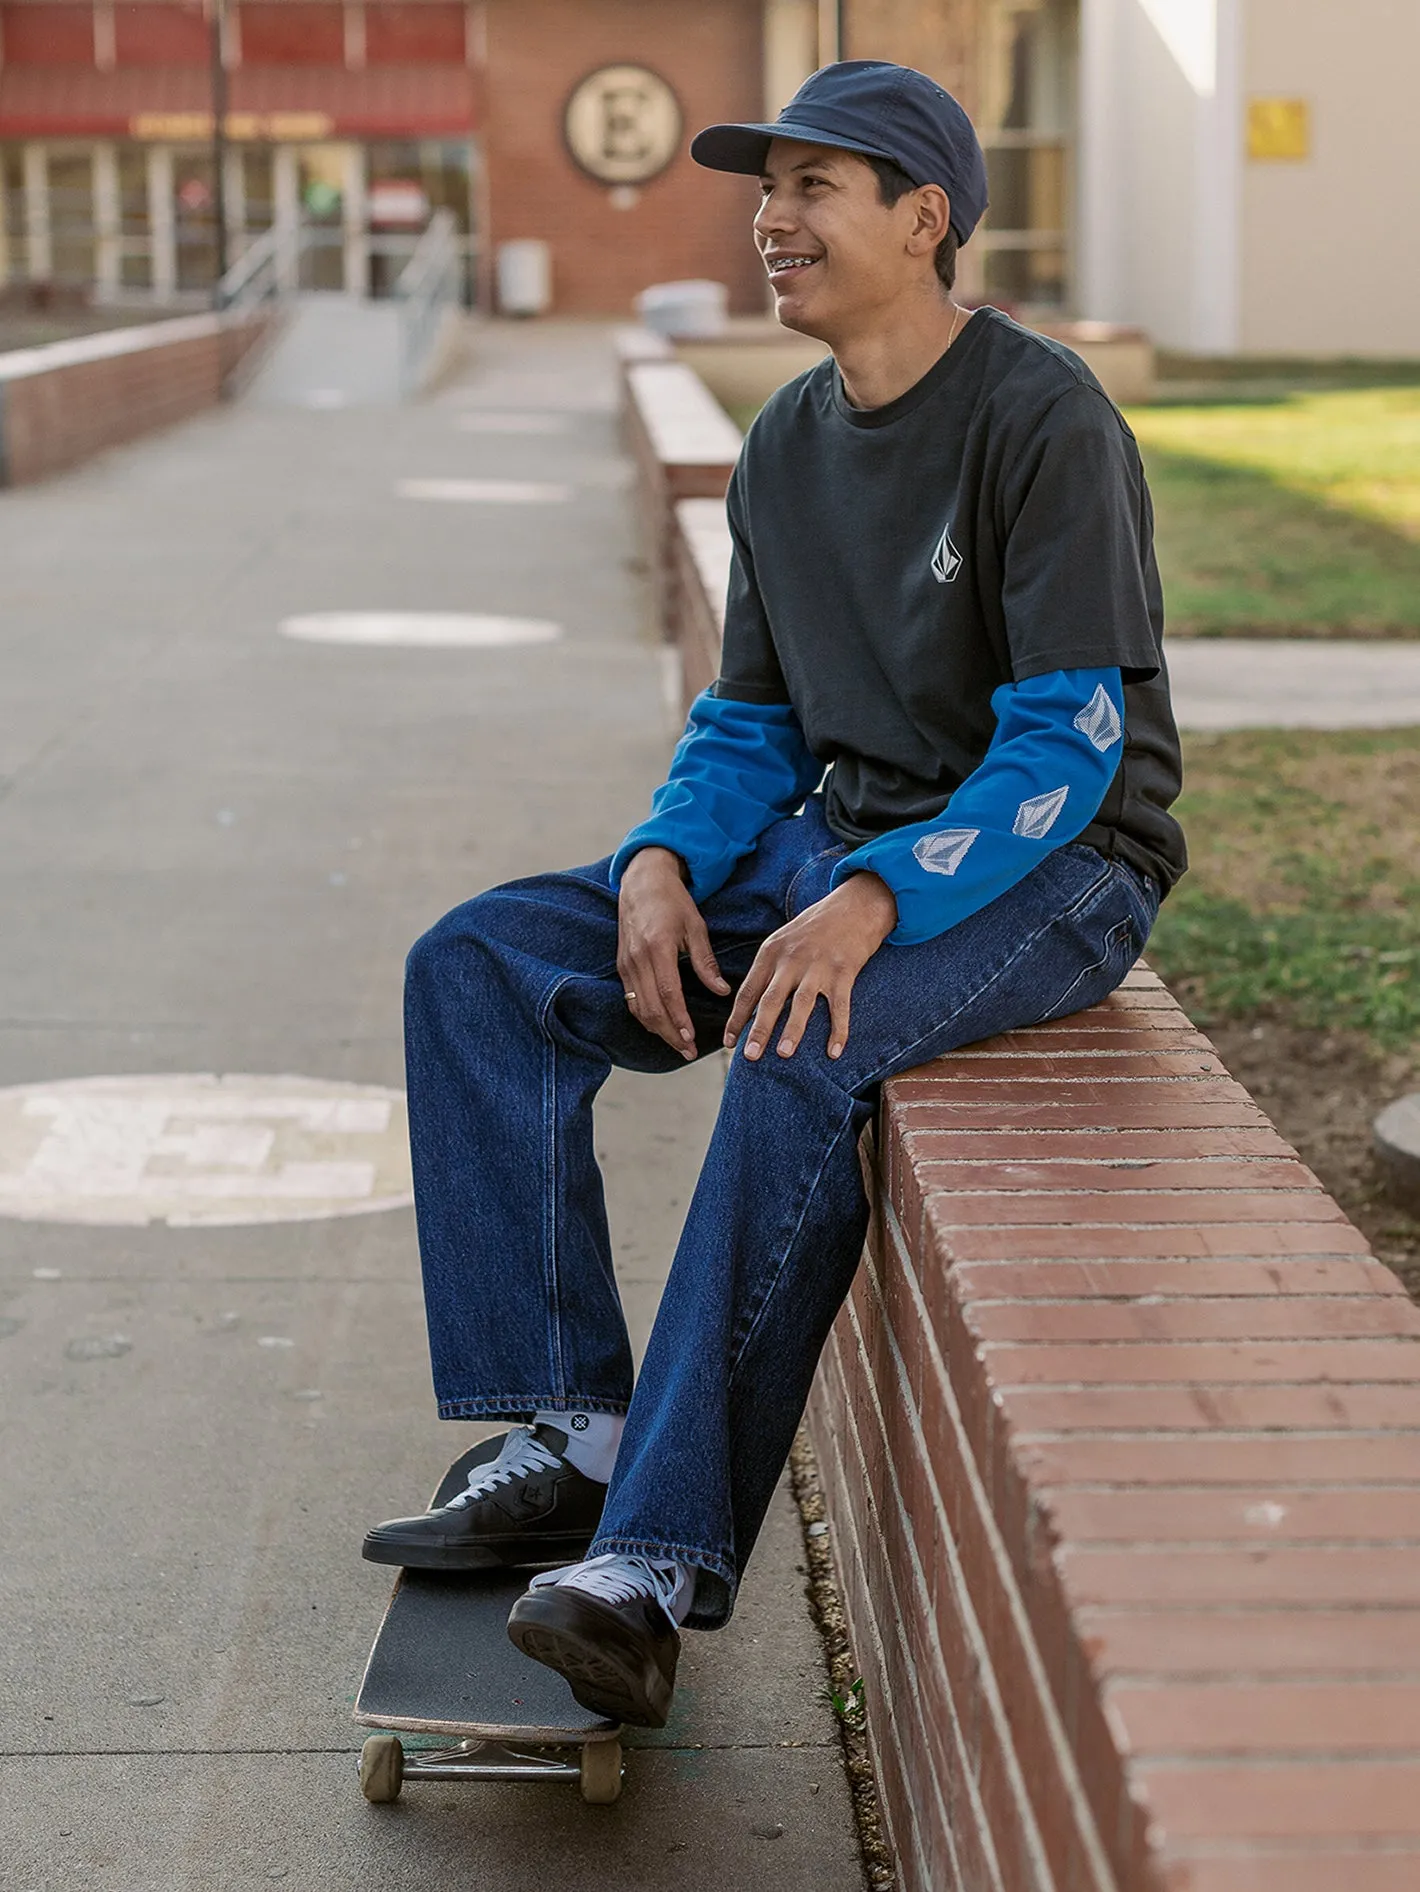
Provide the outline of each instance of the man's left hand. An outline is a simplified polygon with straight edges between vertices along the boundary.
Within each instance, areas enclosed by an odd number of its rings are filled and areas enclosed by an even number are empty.
[[[787,1003],[790,1010],[777,1044],[778,1056],[793,1056],[820,995],[827,1000],[830,1014],[828,1056],[835,1059],[842,1055],[848,1039],[852,990],[859,973],[897,924],[896,900],[884,880],[870,872],[857,873],[765,940],[737,994],[725,1033],[725,1045],[733,1046],[752,1012],[753,1017],[743,1054],[752,1061],[760,1058]]]

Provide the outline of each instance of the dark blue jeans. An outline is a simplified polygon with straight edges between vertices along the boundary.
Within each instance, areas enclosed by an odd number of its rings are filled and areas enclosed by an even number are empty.
[[[685,1062],[630,1016],[616,971],[617,897],[608,884],[608,862],[505,884],[454,909],[415,945],[408,966],[406,1032],[413,1169],[434,1377],[441,1417],[484,1419],[579,1407],[629,1414],[595,1549],[667,1556],[699,1567],[692,1626],[724,1623],[794,1435],[824,1340],[858,1265],[868,1213],[856,1148],[885,1078],[963,1044],[1094,1004],[1116,987],[1145,944],[1158,903],[1151,880],[1083,845],[1067,845],[989,907],[924,945],[881,947],[856,980],[847,1049],[830,1062],[823,1002],[793,1058],[731,1059],[719,1115],[633,1394],[633,1362],[616,1287],[592,1124],[593,1099],[613,1065],[662,1074]],[[732,988],[744,977],[763,938],[827,892],[830,870],[844,852],[813,799],[800,815],[777,822],[703,909],[719,964]],[[730,1003],[705,991],[687,965],[683,981],[702,1054],[720,1046]]]

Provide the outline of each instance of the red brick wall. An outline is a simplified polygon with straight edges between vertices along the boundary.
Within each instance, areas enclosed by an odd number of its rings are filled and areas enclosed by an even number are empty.
[[[641,188],[638,204],[628,211],[612,208],[607,188],[582,174],[564,149],[562,110],[576,83],[601,64],[643,63],[663,76],[681,99],[688,137],[715,120],[762,117],[761,11],[755,0],[498,0],[488,8],[486,152],[493,246],[512,238],[541,237],[552,244],[555,308],[566,313],[629,313],[635,293],[655,281],[704,276],[727,282],[735,309],[755,312],[764,306],[763,275],[749,238],[756,193],[752,181],[705,172],[682,153],[662,176]]]
[[[55,0],[55,4],[16,4],[12,3],[0,7],[0,28],[3,32],[3,57],[9,64],[70,65],[92,65],[94,61],[94,29],[92,5],[73,4],[71,0]]]
[[[241,55],[243,65],[271,64],[284,66],[307,65],[343,68],[345,61],[344,9],[330,0],[245,0],[240,9]]]
[[[809,1412],[902,1892],[1411,1892],[1420,1877],[1420,1347],[1420,1313],[1150,972],[1089,1013],[969,1048],[889,1084],[873,1168],[878,1202],[863,1269],[827,1348]]]
[[[825,1349],[808,1413],[900,1892],[1416,1892],[1420,1879],[1420,1312],[1150,971],[1141,967],[1093,1011],[975,1045],[891,1081],[864,1158],[875,1206],[862,1269]],[[676,581],[663,595],[668,632],[703,673],[720,601],[698,586],[687,503],[672,516]],[[654,375],[627,374],[628,418],[650,530],[663,520],[668,467],[647,470]]]
[[[261,315],[219,329],[214,319],[205,333],[191,334],[192,322],[173,323],[180,337],[93,360],[80,360],[0,383],[0,479],[9,486],[27,484],[78,464],[105,449],[186,418],[220,401],[225,383],[264,332],[268,318]]]
[[[373,0],[365,7],[365,33],[366,55],[368,64],[464,64],[466,56],[466,9],[455,0],[423,0],[422,4],[377,4]]]
[[[115,56],[121,67],[208,66],[211,56],[210,28],[200,9],[142,1],[134,5],[125,0],[114,8]]]

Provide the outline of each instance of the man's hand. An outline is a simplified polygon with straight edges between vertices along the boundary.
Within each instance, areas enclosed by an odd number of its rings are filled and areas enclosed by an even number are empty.
[[[737,996],[726,1028],[725,1044],[732,1047],[753,1010],[754,1017],[744,1049],[746,1059],[759,1059],[787,1002],[791,1008],[776,1049],[781,1057],[793,1056],[820,995],[827,999],[830,1013],[828,1056],[839,1058],[848,1041],[851,993],[859,973],[897,924],[896,900],[885,882],[870,872],[859,872],[765,940]]]
[[[689,1061],[696,1057],[695,1034],[685,1003],[678,961],[685,952],[702,984],[722,997],[731,991],[714,958],[707,927],[683,879],[680,857],[665,848],[647,847],[639,850],[627,865],[620,884],[617,968],[632,1015]]]

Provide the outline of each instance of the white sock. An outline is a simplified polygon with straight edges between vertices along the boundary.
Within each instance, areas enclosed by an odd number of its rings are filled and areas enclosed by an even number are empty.
[[[533,1423],[552,1426],[567,1436],[564,1458],[587,1477],[602,1484],[609,1483],[625,1422],[625,1416],[582,1410],[567,1412],[538,1411]]]

